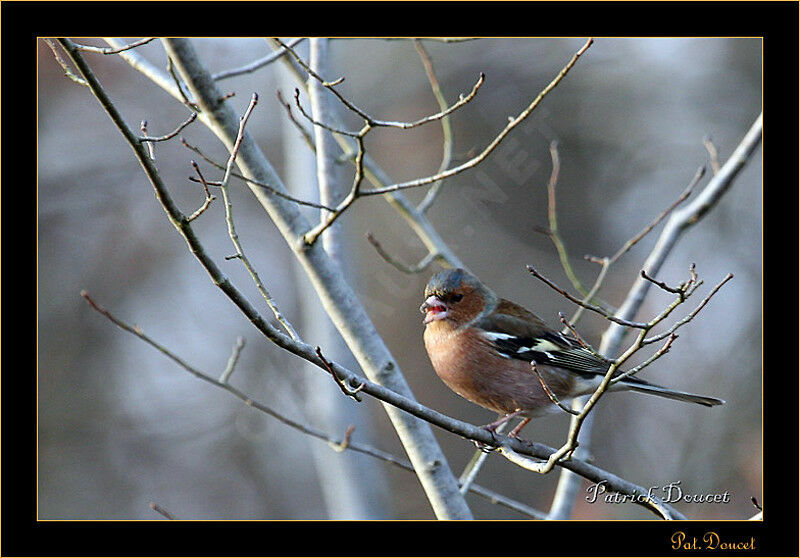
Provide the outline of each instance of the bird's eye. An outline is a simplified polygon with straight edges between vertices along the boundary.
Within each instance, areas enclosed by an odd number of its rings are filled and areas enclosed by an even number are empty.
[[[455,294],[450,297],[452,302],[456,303],[463,299],[463,295],[461,294]]]

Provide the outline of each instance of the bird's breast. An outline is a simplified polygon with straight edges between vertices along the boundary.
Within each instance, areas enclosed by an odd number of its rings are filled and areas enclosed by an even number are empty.
[[[526,416],[537,416],[557,409],[550,400],[528,362],[505,357],[493,349],[486,337],[469,329],[457,329],[443,320],[428,324],[424,334],[425,345],[436,373],[447,386],[462,397],[481,406],[499,413],[508,413],[520,409],[526,410]],[[558,374],[548,366],[538,366],[551,389],[565,402],[569,400],[574,390],[571,380],[562,374]]]
[[[425,346],[436,373],[447,386],[461,396],[479,405],[497,412],[510,412],[507,407],[514,405],[507,391],[508,386],[506,376],[510,362],[491,349],[485,339],[467,330],[459,330],[442,321],[429,323],[424,334]]]

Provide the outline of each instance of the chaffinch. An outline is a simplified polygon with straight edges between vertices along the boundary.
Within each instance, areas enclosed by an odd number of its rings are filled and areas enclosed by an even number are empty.
[[[546,392],[532,367],[533,362],[544,382],[560,402],[568,403],[572,398],[595,392],[610,365],[588,350],[575,338],[552,329],[531,312],[513,302],[500,298],[468,271],[461,269],[449,269],[433,275],[426,287],[420,311],[425,314],[424,344],[436,373],[449,388],[468,400],[504,416],[487,426],[491,431],[517,415],[525,418],[509,435],[515,436],[530,419],[558,409]],[[670,389],[631,376],[610,386],[609,391],[630,390],[711,407],[725,403],[719,399]]]

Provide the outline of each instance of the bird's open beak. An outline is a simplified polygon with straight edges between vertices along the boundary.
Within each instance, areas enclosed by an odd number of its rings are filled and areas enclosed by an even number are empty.
[[[433,295],[427,298],[420,307],[420,311],[426,315],[422,323],[427,324],[433,321],[445,319],[447,315],[447,306],[437,297]]]

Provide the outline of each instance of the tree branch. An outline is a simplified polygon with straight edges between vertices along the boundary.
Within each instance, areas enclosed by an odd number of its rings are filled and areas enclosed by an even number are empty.
[[[326,81],[306,63],[302,59],[291,47],[277,38],[272,39],[290,53],[301,67],[313,78],[319,82],[336,96],[342,104],[366,121],[372,127],[390,127],[404,129],[408,129],[441,119],[450,114],[473,99],[477,94],[478,90],[485,81],[485,75],[481,73],[475,85],[467,96],[460,96],[459,100],[448,108],[438,113],[410,122],[404,122],[375,119],[355,105],[336,90],[335,86],[342,82],[344,78],[340,78],[332,82]]]
[[[267,405],[251,398],[244,392],[195,368],[171,351],[148,336],[138,327],[128,325],[95,302],[86,292],[82,290],[81,295],[93,309],[127,332],[131,333],[155,348],[197,378],[227,391],[252,407],[303,433],[340,445],[345,440],[334,440],[326,434],[314,428],[290,419]],[[434,424],[459,435],[492,447],[496,444],[496,435],[483,428],[464,423],[399,396],[365,380],[363,391],[382,400],[390,401]],[[645,489],[590,464],[574,459],[561,465],[594,482],[603,482],[609,490],[628,495],[647,494]],[[557,451],[544,445],[524,441],[517,438],[503,438],[503,451],[511,455],[513,462],[525,457],[544,458]],[[685,519],[677,510],[655,499],[651,501],[637,501],[638,504],[650,509],[664,518]],[[349,442],[346,447],[398,465],[403,466],[403,461],[370,447]],[[349,381],[357,375],[332,362],[314,363],[323,368],[329,367],[341,381]]]
[[[672,249],[677,243],[683,232],[700,221],[703,216],[716,205],[735,179],[761,141],[762,115],[760,114],[727,162],[712,178],[700,194],[690,203],[679,210],[673,211],[658,240],[642,268],[649,277],[655,277]],[[579,478],[562,472],[549,515],[553,519],[566,519],[571,515],[579,485]],[[632,319],[638,311],[651,284],[648,280],[640,276],[631,287],[623,303],[615,315],[622,319]],[[601,354],[608,355],[616,353],[626,332],[625,328],[616,323],[611,323],[604,334],[599,350]],[[584,448],[588,447],[592,424],[591,416],[584,425],[577,440]],[[583,397],[575,400],[573,408],[581,406]]]
[[[419,39],[414,39],[413,43],[425,69],[426,74],[434,96],[441,111],[446,110],[448,103],[442,91],[437,77],[433,67],[433,63],[430,56],[422,43]],[[439,167],[438,172],[442,172],[450,166],[452,160],[453,144],[453,134],[449,116],[444,116],[441,120],[443,140],[443,149],[442,159]],[[443,184],[443,181],[438,181],[433,184],[417,207],[418,211],[425,213],[433,204]]]
[[[237,68],[223,71],[217,73],[212,76],[213,80],[218,81],[253,72],[268,65],[277,60],[287,52],[283,47],[280,51],[273,52],[253,62]],[[293,47],[300,43],[305,38],[298,38],[288,43],[289,47]]]
[[[98,47],[76,44],[76,48],[81,51],[99,53],[106,55],[117,54],[143,45],[153,41],[156,37],[147,37],[116,48]]]
[[[348,429],[342,439],[338,439],[314,427],[292,419],[268,405],[254,399],[247,394],[229,384],[229,378],[244,346],[244,339],[239,337],[224,372],[218,380],[193,366],[167,348],[150,337],[139,327],[129,325],[98,304],[86,291],[81,291],[81,295],[94,310],[125,331],[134,335],[163,354],[183,369],[199,379],[226,391],[253,408],[306,435],[325,441],[336,451],[350,450],[367,455],[410,472],[415,472],[414,467],[407,460],[376,448],[372,446],[352,441],[352,427]],[[467,490],[518,512],[536,519],[545,519],[545,514],[521,503],[480,486],[475,485],[465,488]],[[158,509],[151,503],[151,508],[169,519],[174,519]]]
[[[295,205],[274,196],[267,196],[262,189],[252,188],[254,194],[273,220],[307,273],[326,310],[368,377],[374,379],[382,388],[410,399],[412,394],[393,357],[386,347],[354,293],[321,247],[303,245],[302,236],[309,227],[308,222]],[[400,412],[393,406],[387,404],[385,408],[416,470],[437,517],[452,519],[472,517],[458,489],[457,483],[428,425],[416,418]],[[209,74],[199,61],[189,41],[181,39],[166,39],[163,44],[202,111],[208,118],[209,127],[223,142],[230,151],[233,147],[238,128],[236,115],[226,102],[218,103],[221,96]],[[272,184],[279,190],[285,190],[281,180],[253,140],[245,133],[236,162],[246,177]],[[315,364],[322,364],[310,346],[300,352],[307,352]],[[285,348],[300,349],[293,343],[286,343],[289,338],[279,338]]]

